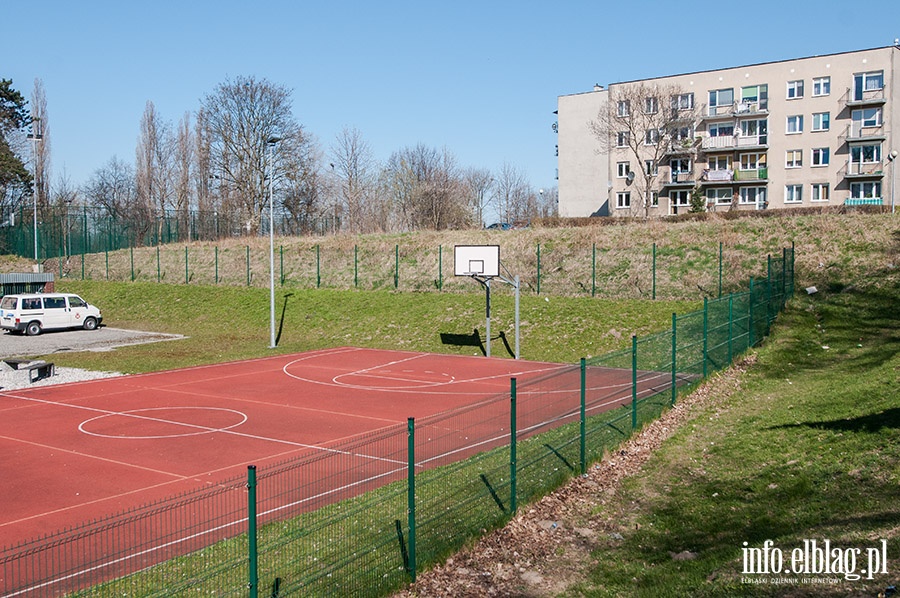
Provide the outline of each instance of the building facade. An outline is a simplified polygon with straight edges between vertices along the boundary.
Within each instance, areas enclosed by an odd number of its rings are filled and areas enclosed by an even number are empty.
[[[900,44],[880,48],[693,73],[593,87],[593,91],[558,97],[558,149],[559,211],[561,216],[666,216],[690,211],[692,204],[713,211],[748,210],[837,205],[893,205],[899,180],[895,161],[900,142],[893,133],[900,120]],[[642,123],[649,128],[635,132]]]

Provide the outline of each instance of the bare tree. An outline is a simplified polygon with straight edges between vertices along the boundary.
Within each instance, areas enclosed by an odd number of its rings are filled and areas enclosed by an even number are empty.
[[[490,192],[495,180],[488,169],[470,168],[463,173],[463,185],[468,199],[468,203],[472,212],[473,219],[477,225],[483,227],[485,224],[484,219],[485,211],[491,199]]]
[[[32,135],[34,135],[34,141],[32,145],[33,157],[34,191],[39,209],[43,211],[49,206],[50,196],[50,156],[51,152],[50,121],[47,109],[47,102],[43,82],[37,77],[34,82],[31,105]]]
[[[387,163],[383,177],[394,203],[398,210],[405,229],[410,230],[425,228],[436,230],[466,226],[470,220],[462,179],[454,157],[447,149],[437,150],[420,144],[412,148],[405,148],[394,153]]]
[[[141,136],[136,151],[136,191],[138,199],[144,206],[144,211],[157,226],[157,238],[160,238],[164,218],[174,195],[172,158],[173,142],[170,126],[160,121],[152,101],[148,101],[140,125]]]
[[[386,222],[367,217],[367,213],[373,215],[377,212],[371,204],[375,197],[375,186],[377,165],[370,147],[359,130],[344,128],[332,145],[330,154],[332,173],[335,179],[335,196],[332,206],[336,222],[342,214],[345,218],[342,228],[350,232],[362,232],[378,230],[385,230]]]
[[[213,176],[218,176],[234,191],[237,206],[248,233],[255,234],[259,231],[262,213],[267,203],[267,178],[270,174],[278,179],[281,173],[269,172],[270,163],[275,156],[297,152],[307,141],[305,134],[292,115],[290,93],[286,88],[252,77],[239,77],[220,84],[215,91],[204,99],[202,106],[209,137],[209,158]],[[288,164],[289,160],[276,160],[274,164]],[[270,141],[276,141],[274,151],[270,151]]]
[[[527,218],[530,212],[534,211],[533,207],[536,202],[533,190],[527,182],[525,175],[519,169],[505,162],[496,177],[493,189],[493,196],[501,221],[510,223]]]
[[[282,154],[282,162],[279,169],[282,173],[280,204],[290,224],[290,230],[282,231],[305,234],[318,231],[318,221],[323,205],[323,198],[325,194],[325,178],[322,174],[322,155],[318,145],[311,138],[307,138],[308,142],[300,145],[290,152]]]
[[[110,218],[126,223],[147,222],[146,206],[138,201],[135,186],[135,174],[131,166],[113,156],[105,166],[95,171],[83,189],[83,193],[89,204],[102,208]]]
[[[610,89],[608,105],[589,126],[604,152],[610,155],[610,163],[616,163],[618,176],[626,178],[628,186],[632,188],[631,212],[648,218],[653,207],[653,194],[662,190],[657,170],[668,161],[679,164],[679,158],[690,160],[691,168],[696,154],[694,128],[698,113],[691,93],[686,93],[678,86],[641,83],[618,85]],[[682,166],[678,166],[672,173],[677,177]]]
[[[190,213],[193,202],[193,189],[192,181],[195,147],[191,127],[189,114],[185,114],[178,126],[174,147],[173,173],[174,185],[175,210],[180,223],[180,229],[187,240],[191,240],[191,230]]]
[[[72,249],[71,236],[74,228],[72,223],[75,216],[72,212],[73,209],[77,208],[80,201],[80,193],[78,189],[72,182],[65,169],[56,179],[52,189],[53,205],[53,209],[57,215],[57,220],[63,223],[62,227],[63,239],[63,246],[67,257],[71,255]]]
[[[540,189],[539,193],[536,216],[544,218],[550,218],[558,216],[558,188],[554,187],[549,189]]]

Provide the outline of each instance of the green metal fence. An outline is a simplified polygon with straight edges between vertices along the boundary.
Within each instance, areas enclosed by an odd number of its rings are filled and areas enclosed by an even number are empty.
[[[630,349],[588,360],[522,384],[510,380],[510,391],[473,405],[355,437],[324,451],[307,454],[219,484],[4,549],[0,554],[1,596],[167,596],[171,595],[264,596],[384,596],[415,579],[416,572],[442,560],[485,530],[503,525],[521,505],[536,499],[578,474],[675,402],[678,395],[763,339],[794,290],[793,249],[786,249],[780,257],[766,259],[766,278],[750,280],[747,290],[704,302],[704,309],[672,318],[672,329],[641,338],[633,337]]]

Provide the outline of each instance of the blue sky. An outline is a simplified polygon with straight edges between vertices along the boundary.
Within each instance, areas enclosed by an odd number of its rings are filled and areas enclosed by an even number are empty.
[[[460,164],[498,170],[506,162],[521,170],[536,189],[556,186],[555,135],[551,129],[558,96],[586,91],[599,84],[890,45],[900,34],[900,1],[870,2],[864,8],[845,3],[813,1],[777,2],[666,3],[548,2],[413,2],[205,1],[49,1],[9,3],[4,7],[0,78],[12,78],[14,87],[30,98],[35,77],[42,80],[47,95],[54,181],[64,170],[73,184],[81,184],[114,156],[132,163],[146,101],[152,101],[161,117],[174,124],[197,108],[218,84],[241,75],[263,78],[292,90],[294,117],[328,150],[343,127],[357,128],[382,161],[394,151],[420,143],[452,152]]]

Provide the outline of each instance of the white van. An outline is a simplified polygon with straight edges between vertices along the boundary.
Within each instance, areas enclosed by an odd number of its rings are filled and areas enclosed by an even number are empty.
[[[77,295],[61,293],[47,293],[45,294],[23,294],[3,296],[0,300],[0,328],[14,332],[23,332],[31,336],[38,335],[44,330],[78,328],[94,331],[102,321],[102,316],[98,307],[90,305]]]

